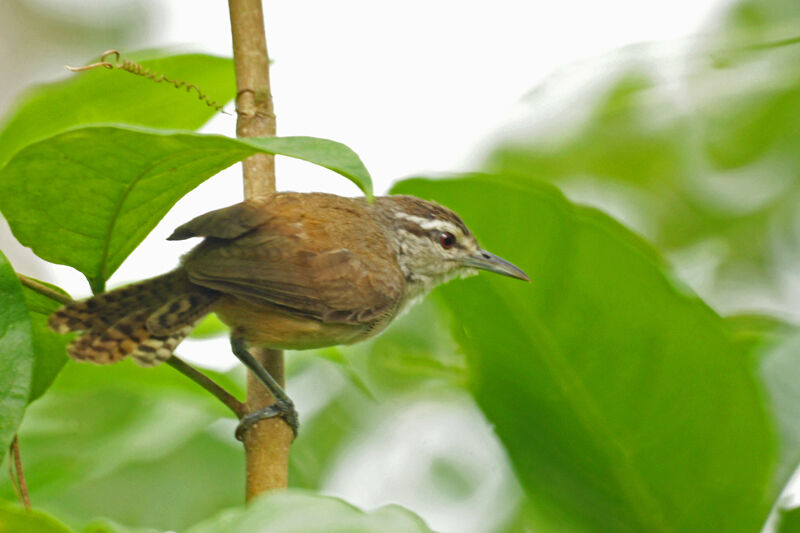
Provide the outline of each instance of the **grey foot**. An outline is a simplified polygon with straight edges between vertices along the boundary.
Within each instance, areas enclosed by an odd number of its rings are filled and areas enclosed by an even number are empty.
[[[236,440],[242,441],[246,431],[256,423],[262,420],[277,417],[281,417],[292,430],[294,437],[297,437],[299,425],[299,419],[298,414],[291,400],[286,401],[279,401],[262,409],[250,413],[244,416],[237,427],[235,433]]]

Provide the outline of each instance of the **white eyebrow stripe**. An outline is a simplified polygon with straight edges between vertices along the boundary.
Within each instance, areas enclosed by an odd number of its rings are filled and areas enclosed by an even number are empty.
[[[402,212],[396,212],[395,217],[407,220],[416,224],[421,228],[425,230],[437,230],[445,232],[449,232],[455,235],[461,235],[462,231],[454,224],[448,221],[439,219],[428,219],[412,215]]]

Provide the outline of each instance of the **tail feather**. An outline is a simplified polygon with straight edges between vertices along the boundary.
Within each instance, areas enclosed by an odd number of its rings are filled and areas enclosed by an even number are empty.
[[[183,327],[166,336],[152,336],[138,345],[135,351],[131,353],[132,358],[141,366],[155,366],[169,359],[175,349],[180,343],[191,331],[197,323],[197,322]]]
[[[205,292],[198,291],[173,298],[150,314],[146,323],[147,329],[154,335],[164,335],[169,334],[187,324],[193,324],[210,312],[217,298],[209,298]]]
[[[70,304],[51,315],[49,322],[50,328],[57,332],[80,331],[84,333],[71,343],[66,350],[73,359],[103,364],[113,363],[129,356],[142,366],[153,366],[168,359],[176,347],[190,332],[199,320],[210,311],[219,293],[190,284],[183,270],[177,270],[165,275],[95,296],[90,299]]]

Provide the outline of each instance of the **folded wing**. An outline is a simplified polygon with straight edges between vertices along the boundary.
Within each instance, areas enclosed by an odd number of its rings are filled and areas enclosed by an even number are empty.
[[[283,192],[262,203],[245,202],[201,216],[178,229],[172,237],[206,236],[206,240],[185,258],[184,264],[191,282],[258,304],[278,307],[291,314],[326,322],[361,324],[371,322],[392,311],[398,304],[403,291],[404,278],[381,230],[368,216],[344,217],[363,223],[337,227],[330,222],[341,218],[341,210],[347,210],[351,215],[370,208],[362,201],[328,195],[294,195]]]

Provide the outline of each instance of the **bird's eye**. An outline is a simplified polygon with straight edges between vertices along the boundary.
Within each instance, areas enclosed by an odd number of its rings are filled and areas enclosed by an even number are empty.
[[[441,246],[445,249],[450,249],[454,245],[456,241],[456,237],[451,233],[445,232],[440,235],[440,242]]]

